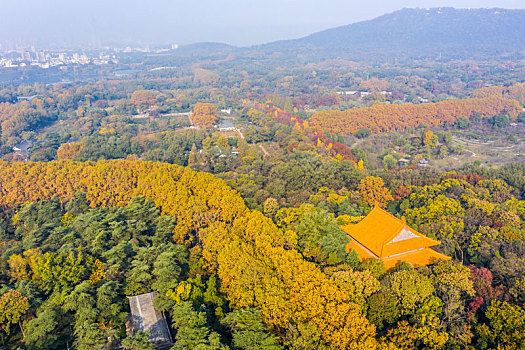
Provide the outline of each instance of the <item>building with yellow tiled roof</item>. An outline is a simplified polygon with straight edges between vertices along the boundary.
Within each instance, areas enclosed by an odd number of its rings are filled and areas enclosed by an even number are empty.
[[[357,253],[361,261],[365,259],[372,258],[381,259],[384,263],[387,269],[394,267],[400,262],[404,261],[416,267],[429,265],[440,259],[447,260],[451,258],[439,253],[429,248],[440,244],[440,242],[429,238],[421,234],[407,226],[405,220],[400,220],[379,207],[375,207],[365,218],[355,225],[347,225],[341,227],[353,239],[347,246],[347,251],[354,249]]]

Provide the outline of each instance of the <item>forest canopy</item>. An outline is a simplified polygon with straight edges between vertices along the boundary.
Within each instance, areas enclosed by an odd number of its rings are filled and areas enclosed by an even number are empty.
[[[235,308],[260,307],[264,319],[272,328],[285,330],[291,324],[303,325],[307,323],[318,328],[324,341],[342,349],[350,347],[364,349],[376,346],[375,327],[367,321],[360,306],[351,300],[347,291],[339,287],[313,264],[304,260],[297,251],[285,249],[288,239],[273,223],[259,212],[248,210],[239,195],[211,175],[199,173],[178,166],[145,162],[115,161],[104,161],[83,163],[67,161],[44,163],[0,163],[1,195],[1,206],[8,207],[27,202],[57,197],[63,200],[71,199],[77,191],[84,191],[90,205],[124,205],[134,196],[145,195],[162,208],[162,212],[177,218],[173,239],[177,243],[199,242],[203,249],[202,254],[207,266],[217,273],[221,281],[221,289]]]
[[[438,126],[446,123],[453,124],[459,117],[469,118],[476,113],[482,117],[507,114],[514,120],[522,109],[517,101],[493,96],[485,98],[473,98],[462,100],[455,100],[413,105],[376,105],[364,108],[350,109],[344,111],[330,110],[317,112],[310,120],[310,125],[335,134],[345,134],[355,133],[364,128],[374,132],[384,132],[396,130],[401,130],[411,127],[415,127],[425,124],[429,126]]]

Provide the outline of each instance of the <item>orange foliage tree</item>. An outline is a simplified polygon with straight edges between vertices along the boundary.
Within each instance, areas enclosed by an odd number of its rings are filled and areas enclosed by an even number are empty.
[[[368,91],[373,92],[377,92],[386,90],[388,88],[389,84],[387,81],[379,79],[375,77],[374,77],[370,79],[362,82],[361,84],[361,88]]]
[[[80,142],[71,142],[69,143],[61,144],[57,151],[57,158],[61,160],[70,159],[74,159],[84,147],[84,146],[85,145]]]
[[[144,110],[153,105],[157,102],[156,96],[154,92],[150,90],[140,90],[133,92],[133,93],[131,97],[131,102],[140,112],[140,110]]]
[[[209,103],[197,103],[194,108],[192,116],[192,122],[197,125],[203,128],[211,128],[217,122],[218,118],[217,108],[213,104]]]
[[[521,83],[506,87],[500,86],[496,86],[486,87],[476,90],[472,93],[472,97],[480,98],[495,97],[506,98],[515,100],[519,101],[522,105],[525,104],[525,83]]]

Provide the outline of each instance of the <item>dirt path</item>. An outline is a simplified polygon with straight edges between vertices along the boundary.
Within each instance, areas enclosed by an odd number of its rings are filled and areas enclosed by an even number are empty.
[[[260,144],[258,145],[263,152],[265,156],[269,156],[270,155],[264,147],[263,144]]]
[[[464,149],[465,152],[467,152],[471,153],[471,156],[469,157],[477,157],[477,154],[474,152],[468,149]]]
[[[355,143],[351,145],[350,149],[354,149],[356,147],[364,141],[364,139],[358,139]]]

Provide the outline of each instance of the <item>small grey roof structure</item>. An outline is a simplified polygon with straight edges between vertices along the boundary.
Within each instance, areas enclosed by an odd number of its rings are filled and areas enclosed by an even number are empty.
[[[131,312],[132,322],[132,328],[130,333],[134,333],[140,331],[149,331],[150,335],[149,342],[154,344],[158,348],[163,348],[170,347],[172,343],[171,337],[167,323],[158,310],[155,309],[153,305],[154,292],[128,297]]]
[[[27,152],[32,145],[33,144],[31,141],[27,140],[23,140],[23,141],[13,147],[12,150],[15,151]]]
[[[228,120],[222,120],[222,121],[218,127],[220,131],[232,130],[236,130],[236,129],[232,122]]]
[[[38,95],[33,95],[31,96],[17,96],[17,100],[20,101],[30,101],[36,97]]]
[[[425,159],[423,159],[418,162],[418,167],[425,167],[429,166],[429,162]]]

